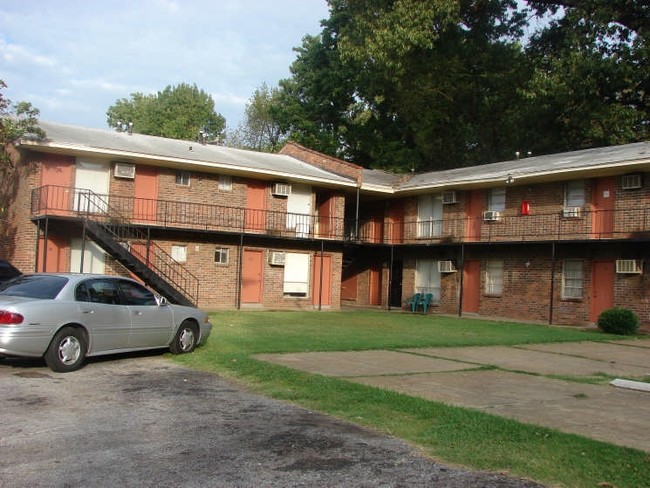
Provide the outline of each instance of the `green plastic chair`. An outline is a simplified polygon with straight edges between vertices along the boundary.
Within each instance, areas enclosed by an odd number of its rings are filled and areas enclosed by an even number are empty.
[[[406,304],[406,305],[411,307],[411,312],[415,313],[419,305],[421,298],[421,294],[419,293],[415,293],[411,298],[407,299]]]
[[[421,305],[423,309],[423,313],[426,314],[428,306],[433,302],[433,295],[430,293],[428,293],[420,300],[419,305]]]

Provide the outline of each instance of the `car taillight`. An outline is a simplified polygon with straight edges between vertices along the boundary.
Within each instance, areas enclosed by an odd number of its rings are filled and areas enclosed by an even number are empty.
[[[0,310],[0,325],[10,325],[19,324],[23,322],[24,318],[21,314],[4,310]]]

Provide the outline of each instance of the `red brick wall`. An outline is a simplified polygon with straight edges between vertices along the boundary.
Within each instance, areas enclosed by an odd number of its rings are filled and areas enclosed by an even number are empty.
[[[362,167],[347,162],[309,149],[294,142],[288,142],[279,152],[279,154],[289,155],[299,160],[326,170],[339,175],[353,179],[360,183],[362,179]]]

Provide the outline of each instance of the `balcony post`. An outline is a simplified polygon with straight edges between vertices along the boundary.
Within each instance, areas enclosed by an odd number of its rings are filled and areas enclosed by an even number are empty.
[[[465,246],[464,242],[461,242],[461,253],[459,269],[460,276],[460,280],[459,287],[460,287],[458,295],[459,296],[458,307],[458,318],[462,317],[463,297],[464,273],[464,264],[465,250]]]
[[[554,281],[555,277],[556,255],[556,251],[555,242],[552,242],[551,257],[552,261],[551,262],[551,271],[550,290],[549,311],[549,315],[548,322],[550,326],[553,322],[554,298]]]

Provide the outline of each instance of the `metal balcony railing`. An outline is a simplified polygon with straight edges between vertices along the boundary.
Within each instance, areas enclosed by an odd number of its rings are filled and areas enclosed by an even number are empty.
[[[98,226],[102,234],[117,243],[150,270],[171,285],[191,303],[197,303],[199,295],[199,281],[197,277],[154,242],[150,241],[142,226],[135,225],[122,213],[120,208],[116,208],[106,195],[96,194],[88,190],[51,186],[45,186],[35,190],[32,194],[32,215],[72,216],[79,217]]]
[[[124,220],[135,226],[152,226],[193,230],[232,232],[310,239],[325,239],[368,244],[437,244],[471,242],[495,243],[500,242],[530,242],[534,241],[624,239],[650,237],[650,207],[640,206],[605,211],[582,208],[567,212],[562,209],[524,215],[508,210],[499,214],[494,220],[486,221],[483,216],[477,218],[445,216],[442,220],[428,220],[406,219],[400,222],[364,218],[362,214],[359,220],[313,215],[156,199],[145,199],[115,195],[98,195]],[[74,198],[81,190],[56,186],[45,186],[34,190],[31,212],[35,215],[76,215],[78,208]]]

